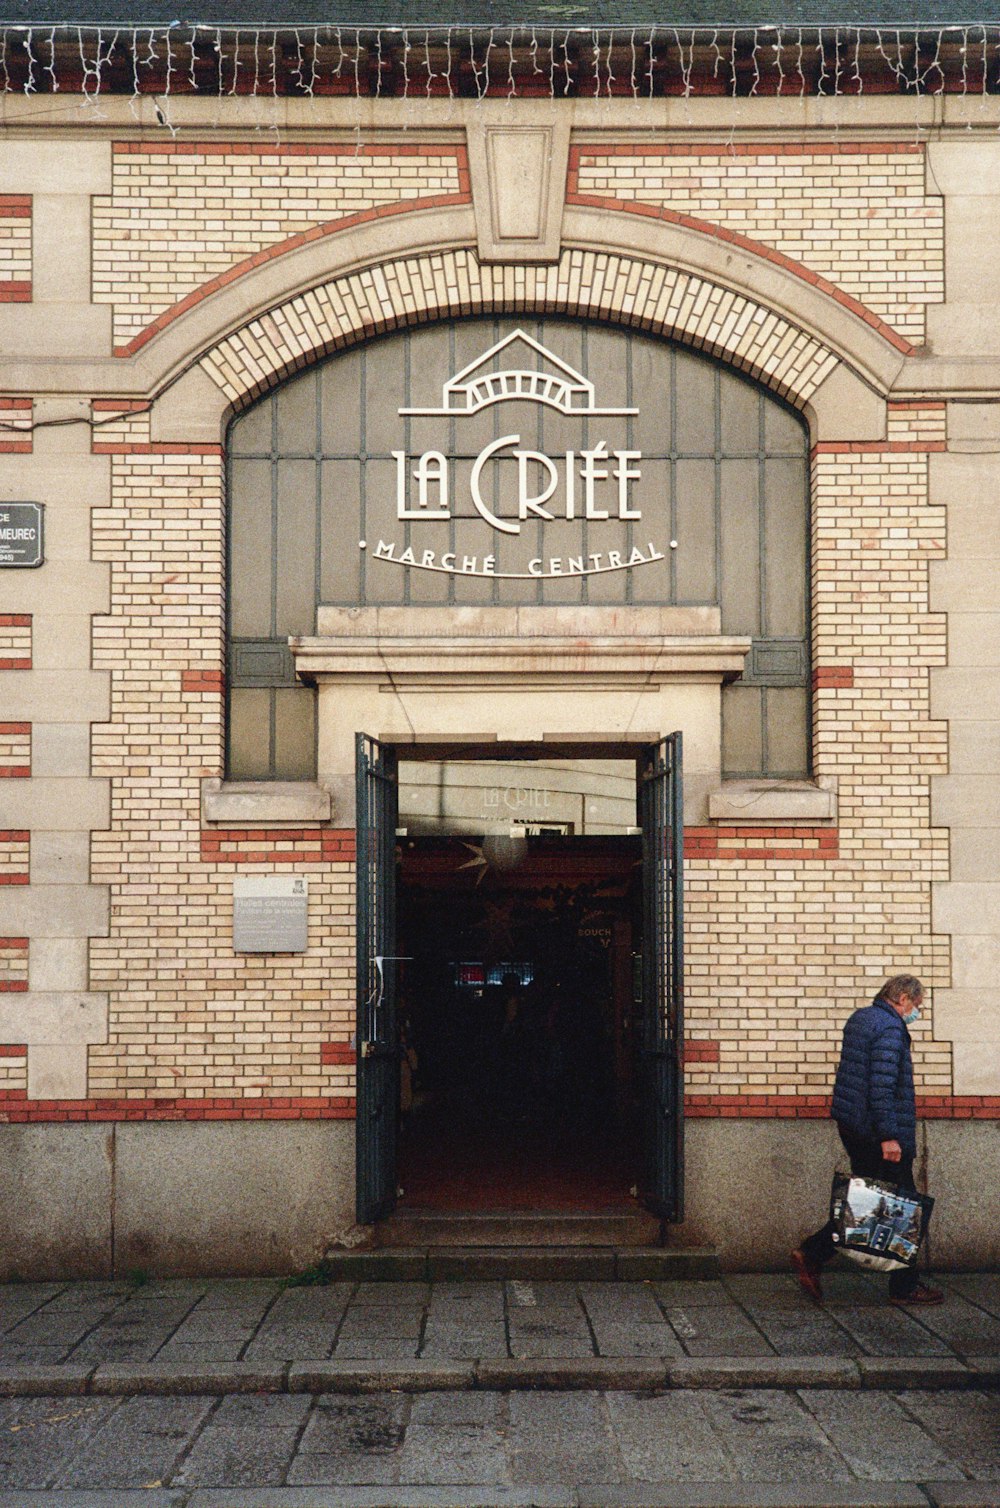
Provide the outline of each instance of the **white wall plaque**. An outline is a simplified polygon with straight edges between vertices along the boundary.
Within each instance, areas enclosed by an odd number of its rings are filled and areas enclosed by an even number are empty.
[[[297,953],[306,951],[308,938],[308,880],[299,876],[262,875],[236,877],[233,882],[233,950],[238,953]]]

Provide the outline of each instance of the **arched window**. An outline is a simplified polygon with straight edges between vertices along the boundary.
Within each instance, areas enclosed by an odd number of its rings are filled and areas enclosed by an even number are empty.
[[[769,392],[714,361],[655,337],[582,322],[480,318],[400,332],[336,355],[286,383],[235,420],[229,431],[229,778],[306,779],[315,773],[315,693],[296,682],[287,636],[314,633],[316,605],[556,603],[718,605],[724,633],[748,635],[754,642],[742,680],[723,688],[723,773],[729,777],[804,777],[809,770],[808,505],[806,430],[799,416]],[[504,436],[509,439],[477,473],[478,508],[469,501],[477,456]],[[587,463],[596,481],[589,511],[585,499]],[[540,499],[555,476],[551,497],[525,508],[523,498]],[[450,572],[437,567],[449,552],[458,562]],[[496,519],[518,521],[517,532],[496,527]],[[567,505],[566,465],[575,477]],[[399,565],[406,548],[416,566]],[[637,548],[645,561],[628,569]],[[392,542],[396,559],[379,557]]]

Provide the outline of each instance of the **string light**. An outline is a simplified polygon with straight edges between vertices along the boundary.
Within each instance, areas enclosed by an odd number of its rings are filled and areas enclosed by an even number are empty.
[[[28,69],[23,89],[24,95],[29,96],[35,92],[34,71],[36,61],[33,53],[32,46],[33,30],[29,27],[26,33],[25,44],[26,54],[28,61]]]
[[[349,28],[347,40],[341,27],[223,27],[173,22],[168,26],[129,29],[74,26],[5,27],[0,44],[0,93],[65,90],[68,76],[91,107],[104,92],[120,46],[129,48],[125,66],[131,70],[131,111],[137,119],[139,96],[158,90],[167,107],[183,81],[183,92],[205,94],[208,83],[198,42],[210,38],[216,54],[215,87],[220,97],[245,95],[269,101],[267,118],[277,121],[284,82],[294,94],[315,98],[319,92],[321,59],[332,48],[331,75],[359,97],[369,92],[379,98],[390,58],[401,64],[403,98],[457,95],[465,50],[453,48],[457,28]],[[730,97],[793,94],[796,74],[799,96],[862,96],[873,59],[884,65],[902,93],[940,96],[952,87],[964,103],[972,96],[987,97],[1000,83],[990,76],[990,47],[1000,55],[998,28],[984,24],[905,30],[853,26],[819,29],[762,25],[741,32],[735,27],[668,28],[666,66],[687,101],[696,93],[695,63],[698,47],[706,48],[714,82],[726,77]],[[665,85],[657,70],[658,28],[554,28],[464,26],[477,99],[497,90],[512,99],[525,89],[518,70],[535,81],[547,77],[551,97],[569,97],[589,73],[594,97],[655,98]],[[70,38],[79,64],[64,63],[59,41]],[[806,48],[817,55],[818,72],[806,75]],[[496,49],[505,54],[501,69],[492,67]],[[548,34],[548,59],[542,58]]]

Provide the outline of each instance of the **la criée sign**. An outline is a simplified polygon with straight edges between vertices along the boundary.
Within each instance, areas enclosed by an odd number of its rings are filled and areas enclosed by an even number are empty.
[[[581,449],[550,455],[524,445],[520,433],[508,433],[487,443],[474,459],[468,477],[468,495],[474,512],[500,535],[518,536],[527,524],[582,520],[594,524],[611,521],[640,523],[641,511],[633,505],[632,484],[641,480],[641,451],[611,447],[602,439]],[[592,383],[519,329],[487,351],[444,384],[441,408],[400,409],[400,416],[465,418],[503,401],[535,402],[574,418],[635,415],[636,409],[598,407]],[[631,568],[665,558],[663,550],[650,542],[643,548],[590,550],[591,534],[585,554],[531,558],[525,572],[499,570],[495,553],[471,556],[449,549],[415,549],[396,540],[379,539],[373,550],[376,558],[411,568],[476,576],[534,578],[587,575]],[[396,450],[396,511],[399,522],[449,523],[455,515],[455,466],[441,450],[431,448],[416,455]],[[512,462],[516,479],[504,512],[494,500],[483,476],[487,466],[498,461]],[[519,346],[534,354],[534,368],[508,366],[496,371],[497,358]]]

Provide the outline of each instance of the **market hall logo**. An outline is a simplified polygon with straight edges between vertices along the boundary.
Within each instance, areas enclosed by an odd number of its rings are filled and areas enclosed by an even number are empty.
[[[568,521],[637,523],[642,511],[633,506],[632,485],[641,479],[640,451],[610,447],[605,440],[554,456],[523,445],[521,434],[508,433],[488,443],[473,460],[467,486],[473,511],[499,534],[518,536],[527,524]],[[400,408],[399,417],[461,419],[508,401],[534,402],[566,416],[587,419],[636,416],[638,409],[598,406],[594,384],[521,330],[515,330],[443,384],[441,407]],[[454,550],[418,550],[380,539],[374,551],[376,558],[414,568],[456,574],[513,579],[582,576],[630,569],[665,557],[651,542],[645,549],[590,551],[586,554],[530,559],[526,571],[498,571],[496,555],[468,556]],[[455,506],[455,465],[443,451],[431,448],[417,455],[395,450],[397,519],[401,522],[446,523],[469,512]],[[485,468],[500,461],[514,462],[516,478],[509,511],[503,512],[484,486]],[[503,353],[533,361],[533,366],[496,367]]]

